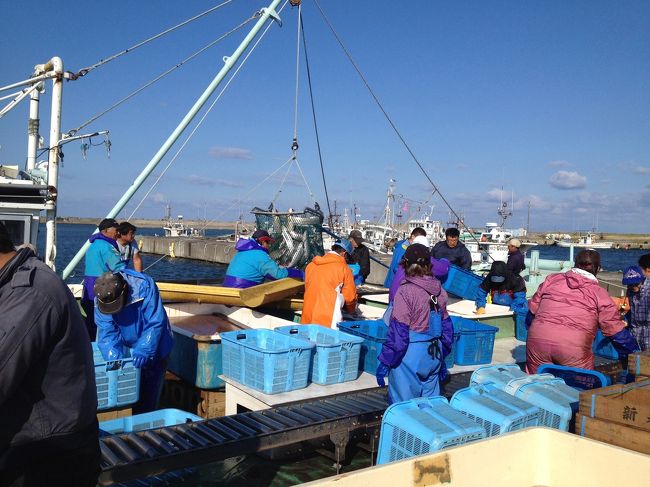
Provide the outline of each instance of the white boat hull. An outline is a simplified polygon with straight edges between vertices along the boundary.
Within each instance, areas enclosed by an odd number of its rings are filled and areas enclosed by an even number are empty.
[[[578,243],[562,241],[555,241],[557,246],[561,247],[568,248],[572,246],[575,248],[600,249],[611,249],[613,246],[613,242],[603,241],[588,243]]]

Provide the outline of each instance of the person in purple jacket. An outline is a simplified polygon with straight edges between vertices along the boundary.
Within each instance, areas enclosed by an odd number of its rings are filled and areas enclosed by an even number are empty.
[[[453,335],[453,325],[446,309],[448,297],[439,280],[431,275],[431,260],[428,247],[415,243],[407,248],[401,264],[405,271],[405,276],[396,292],[386,341],[378,358],[380,362],[376,372],[378,386],[384,387],[388,375],[388,399],[391,404],[419,397],[432,397],[440,394],[440,381],[446,377],[447,372],[444,360],[451,350]]]

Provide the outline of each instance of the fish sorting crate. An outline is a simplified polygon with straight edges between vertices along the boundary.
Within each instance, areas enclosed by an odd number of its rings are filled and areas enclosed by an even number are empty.
[[[125,358],[121,360],[109,362],[104,359],[95,341],[92,344],[98,405],[97,410],[99,411],[129,405],[137,402],[139,398],[140,386],[140,377],[141,371],[133,366],[133,361],[130,357],[130,350],[125,347],[124,352]]]
[[[567,431],[573,414],[577,409],[579,401],[579,392],[575,389],[566,385],[562,379],[556,378],[539,380],[535,375],[524,378],[511,380],[504,391],[540,408],[539,425]]]
[[[310,381],[322,385],[334,384],[357,379],[359,375],[359,369],[361,345],[365,339],[318,325],[292,325],[275,328],[275,331],[294,337],[314,343],[315,347],[310,375]]]
[[[470,271],[464,269],[452,264],[449,266],[449,270],[446,278],[443,283],[443,287],[447,292],[464,299],[475,300],[479,285],[483,282],[483,277],[477,275]]]
[[[470,380],[470,386],[492,383],[496,385],[499,389],[504,390],[506,386],[511,380],[515,379],[529,377],[517,364],[497,364],[478,367],[472,374]],[[549,374],[547,378],[553,378]]]
[[[502,391],[492,384],[473,386],[457,391],[450,400],[451,406],[484,428],[488,437],[529,427],[537,426],[539,422],[540,408]]]
[[[339,322],[338,327],[340,331],[365,339],[361,345],[360,354],[360,360],[363,365],[363,370],[375,376],[378,365],[378,356],[381,352],[382,346],[386,339],[388,331],[388,327],[381,318],[376,320],[350,321]]]
[[[592,347],[592,350],[595,355],[605,358],[613,360],[619,360],[619,355],[614,346],[611,339],[603,335],[600,329],[598,329],[597,334]]]
[[[527,312],[524,313],[520,312],[515,312],[514,316],[515,318],[515,336],[517,340],[523,341],[527,341],[528,330],[526,326],[526,320]]]
[[[490,363],[492,360],[495,336],[498,331],[497,327],[488,325],[472,320],[456,316],[451,317],[454,327],[454,331],[460,336],[455,343],[454,360],[457,365],[473,365]]]
[[[451,350],[447,357],[445,359],[445,364],[447,368],[447,369],[451,369],[455,364],[455,355],[456,343],[458,340],[460,335],[458,333],[454,332],[452,342]]]
[[[120,434],[140,431],[168,426],[172,426],[185,423],[204,420],[201,417],[178,409],[169,408],[141,414],[114,419],[100,422],[99,425],[100,430],[109,434]]]
[[[403,402],[393,404],[386,409],[382,420],[377,460],[377,464],[384,464],[427,453],[485,438],[485,429],[451,407],[444,397],[438,396],[430,398],[418,398]]]
[[[266,329],[234,331],[221,333],[224,375],[252,388],[267,394],[276,394],[306,387],[308,382],[310,365],[314,344],[308,341],[298,339]]]

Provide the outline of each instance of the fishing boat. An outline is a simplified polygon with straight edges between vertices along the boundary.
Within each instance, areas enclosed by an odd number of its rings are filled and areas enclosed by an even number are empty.
[[[613,246],[613,242],[607,241],[599,240],[595,234],[591,232],[587,232],[586,234],[579,236],[577,240],[573,240],[572,238],[564,238],[554,241],[556,246],[563,247],[571,247],[593,249],[611,249]]]

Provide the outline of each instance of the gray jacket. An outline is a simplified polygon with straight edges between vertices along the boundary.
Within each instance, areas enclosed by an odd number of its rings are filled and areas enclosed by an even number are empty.
[[[76,301],[63,281],[28,249],[22,249],[0,272],[0,453],[7,448],[46,439],[57,438],[63,439],[89,427],[96,419],[97,402],[92,351],[86,329]]]

